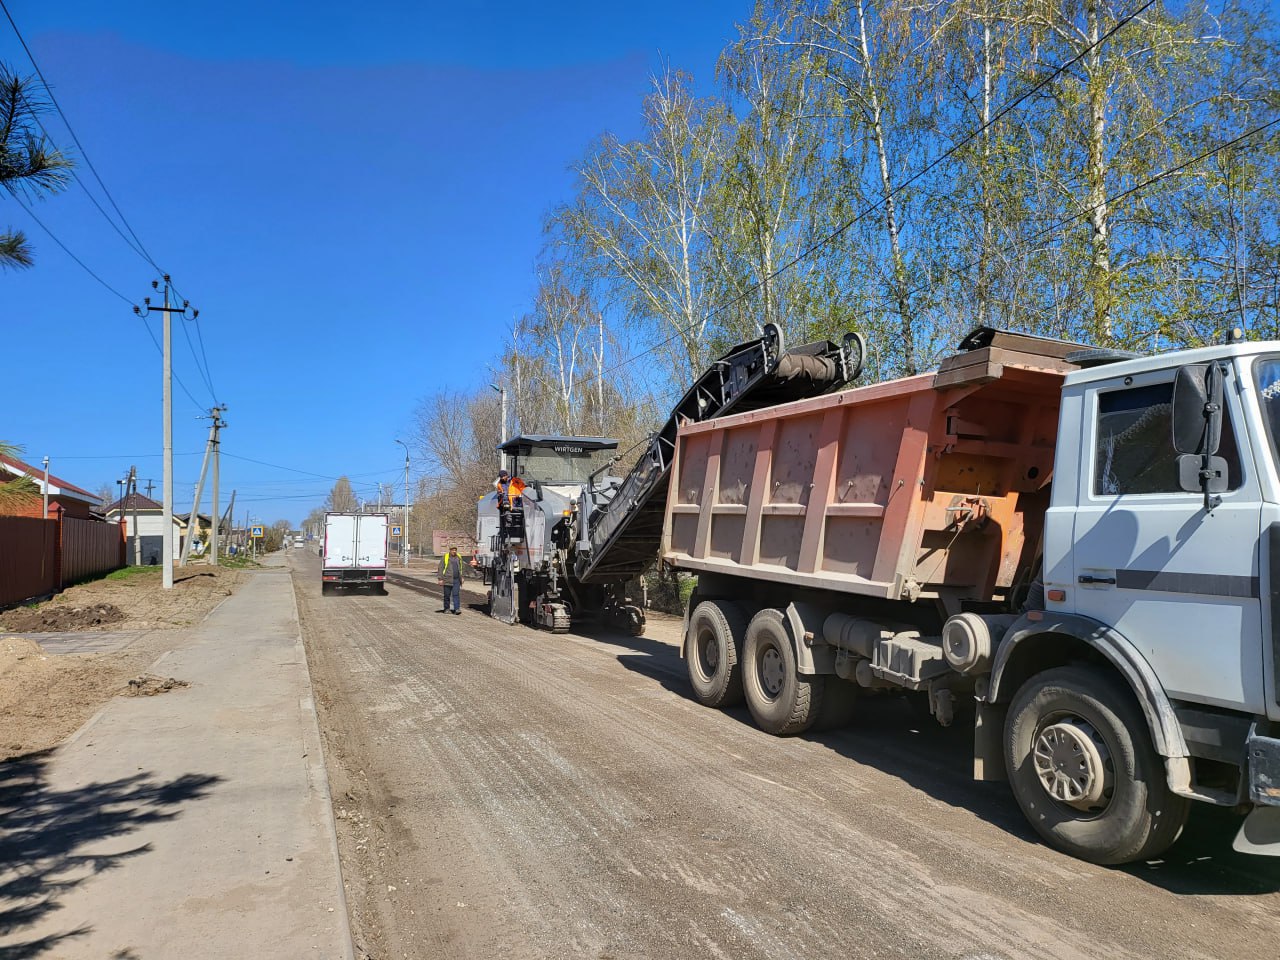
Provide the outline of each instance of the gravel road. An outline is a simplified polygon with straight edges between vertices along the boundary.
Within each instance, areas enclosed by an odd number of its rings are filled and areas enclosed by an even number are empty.
[[[1280,862],[1232,854],[1233,820],[1209,809],[1197,811],[1185,837],[1161,861],[1122,870],[1098,868],[1057,854],[1036,841],[1004,785],[972,783],[966,731],[922,726],[901,700],[868,701],[851,727],[835,733],[780,740],[755,730],[745,710],[710,711],[690,700],[673,627],[650,637],[560,635],[502,626],[472,607],[459,617],[437,614],[438,600],[392,583],[387,596],[320,596],[318,558],[296,550],[291,559],[326,747],[357,947],[369,958],[797,958],[864,957],[1081,960],[1263,957],[1275,955],[1280,934]]]

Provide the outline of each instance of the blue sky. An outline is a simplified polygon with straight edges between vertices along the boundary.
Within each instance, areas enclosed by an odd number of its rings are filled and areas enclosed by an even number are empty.
[[[543,215],[573,192],[571,165],[601,132],[635,136],[648,77],[665,63],[690,71],[709,91],[717,54],[751,10],[750,0],[626,4],[569,2],[335,3],[330,1],[220,4],[5,0],[82,144],[143,244],[198,309],[216,399],[228,405],[222,472],[223,501],[237,489],[237,518],[300,520],[344,473],[367,495],[378,480],[402,482],[404,440],[418,400],[441,388],[467,389],[491,379],[485,367],[512,320],[531,300]],[[35,268],[0,273],[0,314],[7,350],[0,439],[20,444],[29,463],[49,454],[54,472],[92,490],[137,464],[140,476],[161,481],[160,357],[129,304],[149,294],[155,271],[127,247],[76,185],[32,208],[56,236],[125,300],[90,278],[6,195],[0,194],[0,225],[24,230],[35,247]],[[197,417],[214,401],[175,323],[175,369],[195,401],[175,384],[174,438],[177,509],[188,510],[208,424]],[[0,60],[22,73],[32,72],[12,30],[0,19]],[[57,116],[45,117],[55,142],[75,152]],[[80,178],[96,187],[83,163]]]

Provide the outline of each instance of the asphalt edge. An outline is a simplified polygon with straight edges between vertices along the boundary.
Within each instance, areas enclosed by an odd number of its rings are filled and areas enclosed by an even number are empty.
[[[356,960],[355,948],[346,893],[327,766],[315,705],[314,689],[301,628],[300,610],[290,565],[282,565],[280,569],[288,577],[294,609],[297,632],[295,648],[300,659],[306,681],[307,697],[298,703],[300,711],[309,714],[310,722],[304,721],[304,744],[307,750],[309,779],[323,803],[325,824],[337,873],[337,899],[341,914],[341,929],[344,937],[344,960]],[[317,757],[319,762],[312,762],[311,757]]]

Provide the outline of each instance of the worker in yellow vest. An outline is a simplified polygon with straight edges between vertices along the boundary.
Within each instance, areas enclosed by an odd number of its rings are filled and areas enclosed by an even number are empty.
[[[443,594],[443,609],[438,612],[460,615],[460,598],[462,582],[462,559],[458,554],[456,546],[450,546],[440,561],[438,575]],[[452,611],[449,610],[452,600]]]

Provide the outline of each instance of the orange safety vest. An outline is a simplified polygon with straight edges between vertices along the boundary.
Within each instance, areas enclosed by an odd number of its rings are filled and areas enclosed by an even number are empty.
[[[511,477],[506,484],[499,484],[499,496],[500,500],[505,497],[508,505],[514,507],[516,501],[521,495],[526,486],[524,482],[518,477]]]

